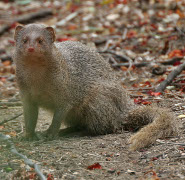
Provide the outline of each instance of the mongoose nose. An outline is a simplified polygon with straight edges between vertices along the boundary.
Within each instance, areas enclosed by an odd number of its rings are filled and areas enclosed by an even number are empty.
[[[30,47],[28,49],[29,52],[34,52],[34,48]]]

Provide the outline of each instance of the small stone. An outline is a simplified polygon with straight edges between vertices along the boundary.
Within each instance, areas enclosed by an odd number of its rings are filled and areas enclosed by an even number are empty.
[[[131,170],[128,169],[127,172],[128,174],[132,175],[136,174],[135,171]]]
[[[106,19],[110,21],[113,21],[119,18],[120,15],[118,14],[112,14],[108,15]]]
[[[115,173],[116,170],[114,169],[110,169],[106,172],[113,173]]]

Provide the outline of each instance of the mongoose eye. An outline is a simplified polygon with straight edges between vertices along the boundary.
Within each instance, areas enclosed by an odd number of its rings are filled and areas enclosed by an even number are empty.
[[[23,42],[24,44],[27,43],[28,39],[23,39]]]
[[[40,44],[44,41],[41,39],[39,39],[38,42]]]

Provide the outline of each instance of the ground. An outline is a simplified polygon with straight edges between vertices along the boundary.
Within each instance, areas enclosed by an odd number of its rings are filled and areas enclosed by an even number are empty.
[[[61,137],[51,141],[42,140],[33,142],[21,141],[18,138],[23,136],[22,128],[24,124],[22,115],[20,117],[5,124],[3,129],[0,131],[4,134],[17,135],[17,137],[13,137],[14,144],[19,152],[25,155],[36,163],[40,164],[42,172],[47,176],[52,174],[55,179],[78,179],[82,180],[99,179],[129,179],[127,180],[136,179],[159,179],[164,180],[166,179],[177,180],[185,178],[185,151],[184,146],[177,143],[185,143],[185,138],[183,134],[179,137],[174,137],[163,140],[159,140],[156,144],[142,150],[133,152],[129,151],[128,138],[133,134],[129,132],[124,132],[121,134],[112,134],[101,136],[92,137],[90,136],[85,136]],[[0,166],[1,170],[0,179],[7,180],[12,178],[17,179],[34,176],[34,170],[25,165],[21,159],[11,153],[5,142],[0,144],[0,158],[1,164]],[[42,110],[39,117],[39,121],[37,131],[42,131],[47,128],[51,120],[51,114]],[[9,117],[17,114],[22,111],[22,107],[15,107],[0,109],[1,114],[3,119],[7,119]],[[96,163],[99,163],[101,169],[97,169],[89,170],[88,167]],[[34,179],[38,179],[35,176]]]

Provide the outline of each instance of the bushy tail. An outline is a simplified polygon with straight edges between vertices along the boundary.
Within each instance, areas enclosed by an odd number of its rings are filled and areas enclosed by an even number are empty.
[[[158,138],[162,138],[173,135],[177,135],[178,133],[178,124],[173,113],[168,109],[164,108],[145,106],[147,107],[140,107],[129,112],[128,119],[129,124],[131,128],[137,128],[146,124],[148,124],[142,128],[134,135],[129,139],[129,143],[131,143],[130,148],[132,150],[137,150],[141,148],[143,148],[149,145],[154,143]]]

